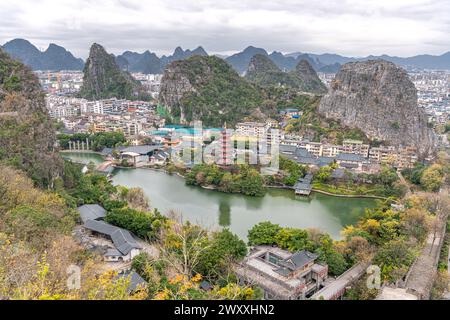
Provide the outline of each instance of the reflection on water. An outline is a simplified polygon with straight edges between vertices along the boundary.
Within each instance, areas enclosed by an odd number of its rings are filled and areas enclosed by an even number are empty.
[[[114,184],[130,187],[141,187],[149,198],[152,206],[158,208],[161,212],[166,213],[172,210],[183,215],[184,218],[194,223],[198,223],[208,228],[216,229],[222,227],[228,227],[242,238],[246,239],[248,230],[258,223],[264,221],[270,221],[287,227],[306,228],[316,228],[327,232],[335,239],[340,238],[340,231],[344,226],[355,223],[364,212],[364,209],[374,207],[376,203],[373,199],[340,198],[313,193],[309,198],[296,197],[291,190],[270,189],[264,197],[251,197],[238,194],[228,194],[192,186],[186,186],[183,179],[177,176],[146,169],[115,169],[113,179]],[[75,154],[75,158],[85,161],[92,160],[102,162],[101,156],[94,154]],[[72,160],[76,161],[71,155]]]
[[[231,209],[230,205],[227,200],[224,199],[219,202],[219,225],[223,227],[229,227],[231,224]]]
[[[228,194],[185,185],[182,178],[155,171],[143,169],[121,169],[114,172],[113,182],[120,185],[141,187],[150,199],[152,205],[158,208],[163,212],[174,209],[190,221],[214,228],[226,226],[245,240],[248,230],[254,225],[263,221],[270,221],[284,226],[302,228],[317,228],[327,232],[334,238],[340,238],[340,231],[344,226],[355,223],[363,213],[365,208],[369,208],[375,206],[375,201],[371,199],[353,199],[332,197],[315,193],[308,199],[296,197],[291,190],[271,190],[263,197],[251,197],[238,194]]]

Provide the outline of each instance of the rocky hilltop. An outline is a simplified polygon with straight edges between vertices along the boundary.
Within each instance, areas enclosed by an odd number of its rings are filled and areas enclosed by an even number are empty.
[[[425,114],[417,106],[417,93],[414,84],[410,81],[406,72],[392,63],[381,60],[371,60],[363,62],[354,62],[343,65],[332,83],[328,94],[322,98],[318,108],[319,112],[329,118],[337,119],[347,126],[361,129],[370,139],[386,142],[393,145],[415,145],[422,156],[430,153],[434,145],[434,137],[432,131],[428,128]]]
[[[141,72],[145,74],[158,74],[162,72],[162,68],[160,59],[153,53],[147,50],[142,55],[137,61],[132,64],[130,64],[128,71],[133,72]]]
[[[261,86],[281,86],[294,87],[298,86],[297,81],[287,73],[280,70],[277,66],[268,56],[260,54],[255,54],[251,59],[248,66],[247,70],[245,74],[245,78],[254,83]]]
[[[198,55],[199,56],[208,56],[207,52],[205,51],[203,47],[200,46],[193,50],[189,50],[191,49],[184,50],[180,47],[177,47],[174,51],[172,55],[166,56],[165,55],[160,58],[162,67],[163,68],[169,63],[174,61],[186,59],[190,57]]]
[[[215,56],[202,56],[196,55],[184,60],[175,61],[167,65],[162,79],[159,96],[160,103],[166,107],[174,118],[183,123],[188,123],[194,120],[202,120],[205,125],[212,126],[221,126],[226,122],[231,125],[251,114],[261,102],[260,92],[251,84],[237,74],[227,62]]]
[[[294,70],[289,74],[294,78],[297,79],[300,84],[300,86],[303,91],[316,93],[321,94],[326,93],[327,89],[326,87],[319,78],[316,72],[307,60],[303,59],[299,61],[299,62]]]
[[[149,99],[142,85],[131,76],[128,72],[121,70],[117,64],[114,56],[107,53],[105,49],[101,45],[94,43],[91,47],[89,57],[86,62],[84,69],[83,85],[78,96],[88,99],[102,99],[115,97],[119,99],[128,99],[132,100],[139,99]]]
[[[24,66],[21,62],[12,59],[5,52],[0,49],[0,162],[5,162],[23,170],[40,186],[48,186],[61,174],[63,163],[59,156],[52,151],[56,141],[54,127],[46,109],[44,95],[37,78],[29,67]]]
[[[326,86],[322,83],[317,74],[307,60],[301,59],[293,71],[289,72],[283,72],[268,56],[260,54],[255,54],[251,59],[245,75],[245,78],[258,85],[264,87],[270,87],[270,86],[291,88],[310,93],[321,94],[325,93],[327,90]]]

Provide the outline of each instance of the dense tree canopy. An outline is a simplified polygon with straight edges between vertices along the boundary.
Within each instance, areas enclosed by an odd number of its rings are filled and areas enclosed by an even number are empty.
[[[257,170],[247,165],[236,166],[233,172],[226,171],[215,164],[210,165],[206,164],[194,166],[186,175],[186,184],[190,185],[209,186],[217,187],[217,189],[223,192],[236,193],[241,193],[252,196],[263,196],[266,192],[263,178]]]
[[[65,134],[60,134],[57,136],[61,149],[69,149],[69,141],[77,143],[79,140],[80,144],[89,139],[90,149],[94,151],[101,151],[104,147],[111,148],[116,147],[122,145],[126,145],[126,139],[123,132],[119,131],[114,132],[100,132],[92,134],[85,133]]]

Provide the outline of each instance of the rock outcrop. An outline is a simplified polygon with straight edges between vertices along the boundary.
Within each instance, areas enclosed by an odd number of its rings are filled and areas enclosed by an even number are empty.
[[[38,80],[30,68],[11,58],[5,52],[0,49],[0,162],[5,162],[27,172],[36,184],[42,186],[48,186],[52,184],[55,178],[62,174],[63,163],[61,158],[53,151],[56,141],[54,125],[48,114],[44,98],[45,94],[42,90]]]
[[[315,93],[320,94],[326,93],[327,89],[318,76],[316,72],[307,60],[303,59],[300,60],[295,69],[290,73],[293,78],[297,79],[300,84],[300,86],[303,91]]]
[[[250,115],[261,102],[260,92],[251,84],[241,77],[223,60],[214,56],[201,56],[197,55],[184,60],[175,61],[167,65],[162,79],[159,96],[160,103],[165,106],[173,117],[183,123],[189,123],[195,120],[201,120],[206,126],[221,126],[225,122],[232,124],[242,120],[246,116]]]
[[[162,72],[162,68],[160,59],[157,57],[155,53],[152,53],[147,50],[142,55],[139,60],[137,60],[134,64],[130,65],[128,70],[131,72],[141,72],[145,74],[158,74]]]
[[[88,99],[102,99],[115,97],[119,99],[128,99],[132,100],[139,99],[149,99],[149,95],[145,91],[142,85],[127,72],[120,69],[114,56],[107,53],[101,45],[94,43],[91,47],[89,57],[86,62],[84,69],[83,85],[78,96]]]
[[[431,153],[434,147],[434,135],[427,125],[427,120],[424,112],[417,107],[417,92],[415,87],[404,70],[387,61],[379,60],[371,60],[363,62],[355,62],[344,64],[336,76],[327,95],[322,98],[318,108],[319,112],[327,117],[340,120],[344,125],[361,129],[370,139],[382,141],[392,145],[416,146],[421,157]]]
[[[280,70],[274,62],[266,55],[256,54],[251,59],[248,66],[247,70],[245,74],[245,78],[252,82],[256,84],[264,87],[271,86],[276,86],[297,87],[299,84],[296,79],[292,77],[287,73]]]
[[[287,73],[282,71],[267,55],[255,54],[251,59],[247,70],[245,76],[248,80],[262,87],[281,87],[297,89],[301,91],[317,94],[324,94],[327,90],[326,86],[322,83],[317,74],[307,60],[301,59],[293,71]]]

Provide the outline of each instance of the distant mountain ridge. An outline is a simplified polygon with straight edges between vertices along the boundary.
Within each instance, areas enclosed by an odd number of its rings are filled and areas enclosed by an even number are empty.
[[[426,54],[407,57],[401,57],[385,55],[376,56],[372,55],[364,57],[348,57],[335,54],[328,54],[330,53],[320,54],[302,53],[298,52],[287,54],[286,57],[297,57],[300,55],[307,55],[313,59],[315,59],[328,66],[335,64],[339,64],[341,65],[349,62],[353,62],[373,60],[377,60],[382,59],[396,64],[403,67],[412,67],[424,69],[439,69],[450,70],[450,51],[440,55],[430,55]]]
[[[55,44],[51,43],[45,51],[41,51],[28,41],[23,39],[15,39],[6,43],[2,46],[3,50],[15,59],[19,60],[30,67],[34,70],[50,70],[54,71],[63,70],[82,70],[84,65],[83,60],[75,57],[68,51],[64,48]]]
[[[293,71],[300,60],[306,60],[316,72],[336,73],[343,63],[382,59],[396,64],[403,67],[412,67],[424,69],[443,69],[450,70],[450,51],[441,55],[430,55],[426,54],[409,57],[399,57],[386,55],[361,57],[348,57],[331,53],[319,54],[296,52],[286,54],[276,51],[268,53],[265,49],[249,46],[242,51],[229,56],[216,55],[225,60],[241,75],[246,71],[252,57],[256,54],[267,56],[283,71]],[[34,70],[82,70],[84,66],[83,60],[75,57],[69,51],[62,47],[52,43],[45,51],[41,51],[27,40],[23,39],[14,39],[4,44],[2,48],[14,58],[29,66]],[[122,70],[133,72],[152,73],[163,73],[165,66],[171,62],[188,58],[195,55],[204,56],[209,54],[200,46],[193,50],[184,50],[180,47],[176,48],[172,55],[164,55],[160,57],[156,54],[148,50],[142,53],[126,51],[116,57],[116,62]]]
[[[242,74],[246,71],[252,57],[258,54],[269,57],[272,62],[274,62],[277,67],[284,71],[289,71],[294,70],[300,60],[307,60],[312,67],[317,71],[318,70],[325,65],[316,59],[312,58],[307,55],[299,55],[295,57],[286,56],[279,52],[274,51],[270,55],[264,48],[258,48],[251,46],[249,46],[242,51],[232,55],[224,59],[240,74]]]
[[[188,49],[184,51],[181,47],[177,47],[174,51],[172,55],[166,56],[164,55],[160,58],[154,53],[148,50],[142,53],[127,51],[121,55],[117,56],[116,61],[122,69],[131,72],[141,72],[147,74],[163,73],[165,66],[174,61],[183,60],[192,56],[198,55],[199,56],[208,56],[207,52],[200,46],[193,50]]]

